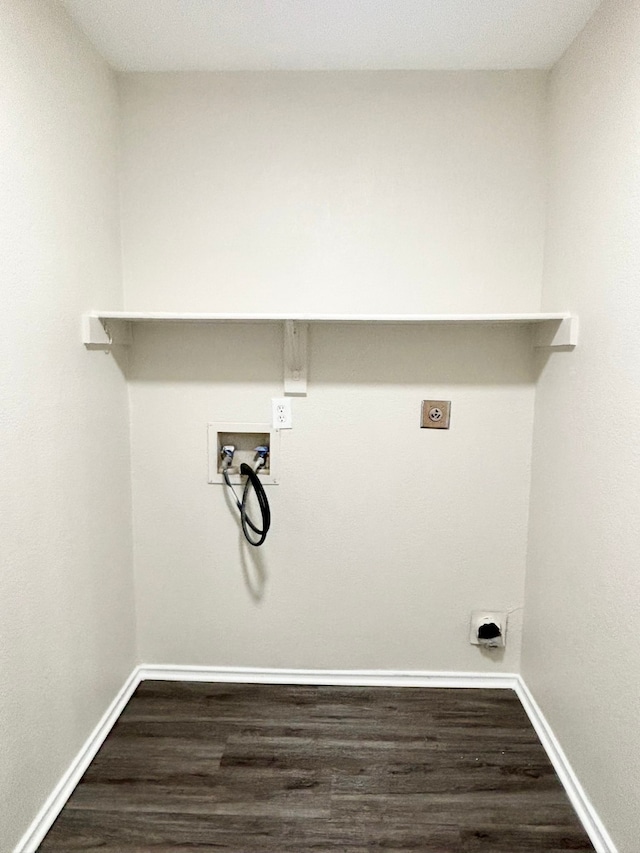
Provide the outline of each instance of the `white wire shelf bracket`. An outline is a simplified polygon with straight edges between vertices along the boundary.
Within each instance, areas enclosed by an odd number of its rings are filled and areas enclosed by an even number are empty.
[[[452,314],[322,314],[292,313],[288,314],[254,313],[181,313],[159,312],[91,311],[82,316],[82,341],[88,349],[109,350],[112,345],[129,345],[132,341],[132,325],[139,323],[282,323],[284,328],[284,389],[286,395],[305,395],[307,386],[307,350],[308,330],[309,324],[355,324],[406,325],[474,325],[497,326],[505,324],[516,324],[534,327],[534,347],[574,348],[578,341],[578,318],[568,313]]]

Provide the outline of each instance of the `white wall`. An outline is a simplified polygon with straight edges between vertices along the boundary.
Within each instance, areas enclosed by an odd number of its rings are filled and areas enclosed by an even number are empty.
[[[544,216],[543,120],[545,75],[541,72],[300,72],[249,73],[133,74],[122,77],[123,121],[123,232],[126,305],[131,309],[212,311],[431,312],[520,311],[539,310]]]
[[[149,662],[344,668],[518,669],[521,613],[514,613],[507,655],[486,656],[468,644],[468,615],[473,608],[515,608],[522,605],[534,383],[529,335],[526,330],[312,328],[309,396],[294,402],[294,430],[282,436],[282,483],[269,491],[274,520],[266,545],[257,553],[243,548],[222,488],[206,483],[206,422],[270,420],[270,397],[282,394],[282,331],[276,327],[137,328],[130,381],[139,658]],[[539,308],[544,220],[544,75],[539,73],[417,74],[136,74],[123,77],[123,230],[126,302],[131,309],[197,310],[523,310]],[[429,398],[453,400],[453,418],[450,432],[419,430],[420,401]]]
[[[131,566],[129,460],[126,384],[115,362],[101,353],[87,353],[80,343],[79,316],[94,304],[118,304],[121,300],[118,210],[116,186],[117,98],[113,77],[55,2],[0,0],[0,245],[2,276],[0,419],[0,539],[3,553],[0,580],[0,851],[12,849],[116,693],[134,664],[134,623]]]
[[[554,355],[544,368],[537,393],[530,542],[522,673],[554,729],[578,775],[622,853],[637,853],[640,836],[640,681],[640,525],[637,520],[640,506],[640,334],[640,162],[638,136],[640,125],[640,1],[607,0],[553,72],[551,90],[552,173],[544,296],[545,307],[568,307],[581,317],[581,344],[574,354]]]
[[[273,515],[272,529],[263,548],[242,547],[234,512],[226,505],[222,486],[206,484],[206,423],[269,421],[271,396],[282,394],[282,332],[275,326],[172,327],[137,327],[131,375],[131,402],[135,551],[140,659],[147,662],[256,666],[516,671],[519,665],[520,613],[514,613],[506,656],[485,655],[467,642],[469,612],[476,607],[515,608],[523,603],[533,391],[529,334],[517,329],[453,329],[312,327],[309,396],[293,400],[294,429],[281,435],[281,483],[267,488]],[[449,432],[419,429],[421,399],[452,399],[452,427]]]

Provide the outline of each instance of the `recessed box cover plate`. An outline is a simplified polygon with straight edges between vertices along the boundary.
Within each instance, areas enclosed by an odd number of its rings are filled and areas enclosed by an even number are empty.
[[[245,478],[240,476],[239,471],[240,463],[245,462],[253,466],[255,462],[255,446],[267,444],[270,449],[266,468],[257,474],[263,485],[277,484],[277,477],[280,441],[280,433],[269,424],[243,423],[208,423],[208,482],[212,484],[223,484],[221,446],[230,444],[236,446],[236,453],[230,471],[230,479],[233,485],[240,485],[244,483]]]

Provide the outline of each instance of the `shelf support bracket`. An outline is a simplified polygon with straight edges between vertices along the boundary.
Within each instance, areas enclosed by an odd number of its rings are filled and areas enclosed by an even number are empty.
[[[84,314],[82,318],[82,340],[87,349],[94,349],[107,351],[111,350],[112,345],[121,345],[126,346],[130,345],[132,340],[131,323],[123,320],[106,320],[91,314]]]
[[[308,324],[290,320],[285,320],[284,329],[284,395],[289,396],[306,396],[307,392],[308,334]]]
[[[578,319],[575,315],[565,319],[557,320],[546,320],[538,325],[535,331],[534,343],[535,347],[566,348],[574,348],[578,342]]]

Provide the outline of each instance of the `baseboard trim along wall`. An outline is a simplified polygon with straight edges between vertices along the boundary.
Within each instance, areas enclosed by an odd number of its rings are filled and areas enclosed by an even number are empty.
[[[522,677],[518,675],[516,692],[573,806],[597,853],[618,853],[615,846],[579,781],[547,720],[531,694]]]
[[[404,671],[374,670],[331,670],[212,667],[196,666],[143,665],[139,668],[140,680],[162,680],[275,684],[345,686],[495,688],[506,688],[517,689],[518,675],[504,674]]]
[[[318,685],[341,686],[475,688],[498,688],[515,690],[578,816],[598,853],[617,853],[616,848],[579,782],[553,732],[522,678],[518,674],[473,672],[469,673],[367,670],[320,670],[247,668],[164,665],[140,665],[133,671],[77,755],[16,847],[13,853],[34,853],[55,820],[140,682],[146,680]]]
[[[14,853],[34,853],[49,830],[125,707],[141,680],[139,673],[140,667],[136,667],[126,681],[57,784],[32,823],[14,849]]]

